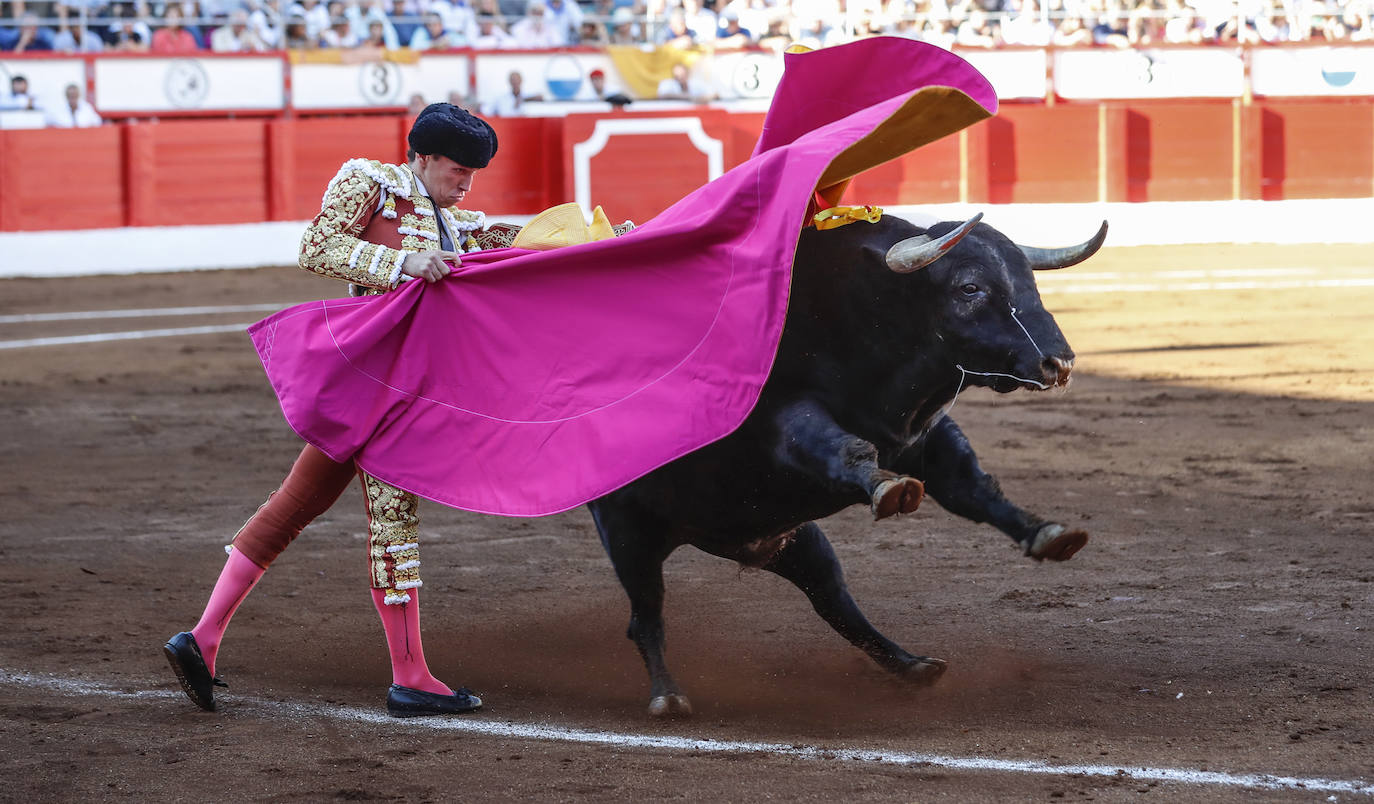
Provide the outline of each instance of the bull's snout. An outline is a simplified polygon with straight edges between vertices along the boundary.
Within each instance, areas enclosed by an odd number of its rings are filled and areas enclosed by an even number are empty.
[[[1074,357],[1063,358],[1055,356],[1047,356],[1042,362],[1042,371],[1045,384],[1057,387],[1063,387],[1068,385],[1074,362]]]

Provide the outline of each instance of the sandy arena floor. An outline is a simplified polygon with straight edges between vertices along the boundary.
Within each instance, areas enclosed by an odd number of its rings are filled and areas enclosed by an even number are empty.
[[[961,801],[1020,800],[1359,801],[1374,795],[1374,478],[1374,265],[1366,247],[1228,247],[1110,249],[1080,268],[1044,276],[1045,300],[1079,353],[1077,380],[1066,394],[964,395],[953,413],[1014,500],[1092,534],[1088,547],[1067,564],[1032,564],[998,533],[927,506],[905,520],[874,523],[857,507],[823,523],[871,620],[905,647],[949,659],[951,669],[935,688],[913,691],[891,681],[817,619],[799,593],[779,579],[685,550],[668,562],[669,657],[699,712],[692,720],[661,723],[646,718],[647,677],[623,630],[629,611],[585,511],[525,522],[425,507],[425,632],[431,665],[442,678],[480,690],[489,705],[481,715],[455,724],[378,719],[389,674],[382,633],[366,589],[361,501],[355,488],[284,555],[238,613],[220,656],[221,712],[200,713],[181,696],[159,650],[166,637],[194,624],[224,558],[222,545],[278,482],[298,450],[242,332],[5,349],[10,341],[91,333],[238,324],[266,313],[15,322],[12,316],[50,312],[294,302],[336,293],[340,286],[293,269],[0,282],[0,560],[0,800],[648,800]],[[736,745],[647,744],[646,735],[821,747],[803,756]],[[971,761],[886,764],[848,760],[845,748]],[[1310,778],[1309,788],[1264,789],[1234,783],[1244,773]],[[625,734],[622,741],[581,742],[530,730],[539,725]],[[1185,783],[1131,775],[1141,767],[1222,774]],[[1074,773],[1030,773],[1016,761],[1092,766]]]

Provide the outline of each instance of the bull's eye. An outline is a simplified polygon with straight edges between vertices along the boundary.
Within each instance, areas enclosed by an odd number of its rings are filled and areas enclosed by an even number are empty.
[[[961,286],[961,291],[967,296],[973,297],[979,293],[979,287],[972,283],[966,283]]]

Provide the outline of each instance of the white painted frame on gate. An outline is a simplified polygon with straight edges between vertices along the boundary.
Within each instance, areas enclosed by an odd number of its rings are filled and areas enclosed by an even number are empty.
[[[696,149],[705,154],[708,160],[708,181],[718,178],[723,172],[723,144],[721,140],[710,137],[705,131],[700,117],[670,117],[666,118],[645,118],[614,120],[605,119],[597,120],[590,138],[573,146],[574,197],[584,210],[592,209],[590,163],[591,159],[603,150],[612,136],[623,135],[668,134],[678,133],[685,134]]]

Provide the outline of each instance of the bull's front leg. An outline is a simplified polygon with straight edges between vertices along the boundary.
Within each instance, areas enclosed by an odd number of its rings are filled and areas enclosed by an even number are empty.
[[[813,400],[804,399],[782,407],[775,416],[774,422],[777,428],[776,455],[783,464],[840,491],[853,491],[856,502],[868,500],[876,519],[916,511],[925,491],[920,480],[879,468],[877,447],[843,429],[822,405]]]
[[[995,478],[983,471],[968,440],[952,419],[945,417],[934,425],[921,442],[903,452],[894,463],[896,469],[921,478],[931,496],[943,507],[955,514],[979,523],[989,523],[1011,537],[1029,557],[1039,560],[1063,561],[1071,557],[1087,543],[1088,536],[1085,532],[1042,519],[1007,500]]]
[[[631,616],[626,635],[637,647],[650,677],[651,691],[648,712],[653,718],[691,715],[691,704],[668,669],[665,657],[665,634],[663,608],[665,592],[662,565],[674,546],[663,538],[664,527],[636,511],[613,494],[589,504],[603,544],[631,604]]]
[[[816,612],[844,638],[867,654],[881,666],[907,680],[922,684],[933,682],[946,670],[946,662],[938,658],[912,655],[877,631],[866,619],[848,591],[839,562],[827,538],[815,523],[807,522],[798,529],[788,546],[777,554],[764,568],[790,581],[806,594]]]

